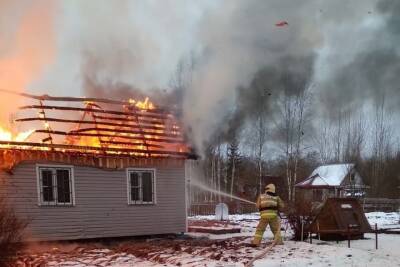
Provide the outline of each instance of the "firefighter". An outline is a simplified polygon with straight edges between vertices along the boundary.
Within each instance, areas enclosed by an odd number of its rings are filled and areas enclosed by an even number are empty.
[[[279,245],[283,244],[283,243],[280,231],[280,221],[278,212],[284,208],[284,204],[280,197],[276,195],[275,186],[274,184],[268,184],[265,188],[265,193],[260,195],[257,200],[256,205],[260,212],[260,220],[258,225],[256,231],[252,244],[254,246],[260,245],[263,235],[268,223],[274,235],[274,240],[275,244]]]

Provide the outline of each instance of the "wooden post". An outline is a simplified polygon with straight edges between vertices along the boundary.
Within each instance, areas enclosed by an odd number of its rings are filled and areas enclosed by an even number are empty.
[[[319,221],[317,219],[317,227],[318,235],[318,239],[321,240],[320,235]]]
[[[377,223],[375,223],[375,245],[376,251],[378,248],[378,234]]]
[[[312,243],[312,232],[309,232],[310,242],[311,245]]]
[[[301,241],[303,241],[304,227],[303,217],[302,219],[301,217]]]
[[[347,234],[348,244],[348,248],[350,248],[350,227],[348,224],[347,229]]]

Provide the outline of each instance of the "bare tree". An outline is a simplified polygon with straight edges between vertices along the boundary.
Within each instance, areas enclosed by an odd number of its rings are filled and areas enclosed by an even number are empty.
[[[259,191],[261,194],[262,190],[262,186],[263,166],[263,159],[264,149],[267,137],[267,126],[265,120],[265,115],[261,110],[258,116],[256,124],[256,129],[255,134],[256,132],[257,148],[257,157],[258,177]]]
[[[375,119],[374,117],[372,136],[373,134],[372,148],[371,169],[372,187],[372,191],[374,195],[379,196],[380,193],[381,183],[386,171],[386,164],[392,153],[391,149],[392,139],[392,130],[390,124],[389,116],[386,111],[385,102],[385,96],[383,95],[381,99],[376,103],[375,110]]]
[[[333,135],[333,141],[334,155],[334,160],[335,162],[339,162],[341,161],[342,153],[342,137],[343,131],[342,116],[342,112],[340,109],[337,114],[337,123],[336,128]]]
[[[221,178],[222,166],[221,166],[223,162],[222,163],[221,152],[221,145],[219,141],[216,150],[216,156],[217,154],[216,160],[217,158],[216,167],[216,173],[215,186],[214,188],[220,192],[221,192]],[[221,201],[221,196],[222,195],[218,194],[218,200]]]
[[[308,121],[309,114],[308,110],[311,99],[311,94],[310,89],[308,86],[306,89],[295,92],[285,92],[280,100],[280,110],[281,118],[278,122],[278,133],[283,141],[283,149],[286,165],[286,174],[288,194],[288,201],[294,200],[295,194],[294,186],[298,177],[297,177],[300,159],[302,155],[304,139],[305,136],[304,131],[305,126]]]
[[[189,56],[181,59],[178,63],[176,67],[176,69],[171,78],[169,82],[169,86],[173,89],[178,91],[182,91],[190,87],[192,83],[193,78],[193,74],[196,63],[196,62],[195,58],[193,54],[190,54]]]
[[[235,136],[233,136],[227,147],[228,151],[227,157],[227,161],[230,179],[229,191],[226,192],[230,192],[230,195],[233,196],[234,194],[234,185],[236,181],[237,170],[236,170],[240,161],[240,156],[238,138]]]
[[[346,119],[345,136],[345,140],[343,146],[343,150],[344,152],[343,157],[343,161],[348,162],[352,162],[357,163],[361,161],[362,153],[365,143],[365,130],[366,132],[365,120],[362,114],[361,114],[355,118],[349,114],[347,114]]]
[[[320,163],[325,164],[329,162],[332,158],[331,153],[331,125],[327,120],[323,119],[322,120],[318,122],[319,127],[315,127],[315,129],[313,133],[313,145],[319,156],[319,159]]]

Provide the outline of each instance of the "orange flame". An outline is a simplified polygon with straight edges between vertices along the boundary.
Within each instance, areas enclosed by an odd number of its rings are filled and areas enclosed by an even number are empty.
[[[128,100],[129,104],[134,106],[142,110],[150,110],[155,109],[155,105],[150,101],[148,97],[146,97],[144,101],[139,101],[132,99],[130,99]]]
[[[26,140],[34,131],[35,130],[30,130],[22,132],[20,132],[15,135],[10,131],[6,130],[0,126],[0,141],[12,141],[21,142],[26,141]]]
[[[71,121],[78,124],[73,131],[56,133],[46,119],[47,117],[43,111],[38,112],[38,118],[43,120],[43,128],[49,131],[42,131],[44,139],[41,139],[42,144],[46,145],[49,141],[53,145],[59,145],[60,138],[53,139],[53,135],[61,134],[65,136],[64,142],[60,144],[87,147],[87,148],[70,147],[67,149],[78,149],[82,151],[88,150],[92,153],[103,153],[103,151],[112,154],[117,154],[126,153],[122,149],[130,149],[129,154],[138,156],[148,156],[152,154],[157,155],[169,155],[162,152],[189,152],[188,148],[179,138],[181,135],[180,128],[173,119],[169,122],[169,114],[159,117],[144,113],[156,107],[147,97],[142,101],[137,101],[129,98],[129,106],[123,104],[122,109],[126,112],[114,117],[103,117],[99,116],[99,121],[93,116],[93,124],[89,121],[93,126],[86,127],[81,125],[80,121]],[[33,147],[36,150],[50,150],[50,147],[42,146],[37,146],[37,144],[10,144],[7,142],[25,142],[34,131],[34,130],[24,132],[16,133],[0,126],[0,141],[7,141],[0,148],[10,148],[15,147],[24,149]],[[137,108],[143,112],[134,121],[129,111]],[[85,104],[87,109],[89,107],[102,110],[101,106],[96,103],[87,102]],[[117,120],[121,118],[121,123],[105,123],[109,120]],[[41,136],[33,136],[37,139]],[[55,148],[64,151],[63,148]],[[102,148],[95,150],[90,148]],[[126,117],[119,117],[124,114]],[[157,110],[152,112],[157,114]]]
[[[77,143],[74,145],[85,146],[90,146],[97,147],[101,147],[101,144],[99,138],[95,137],[81,137]]]
[[[19,24],[15,33],[9,40],[2,40],[2,44],[7,46],[6,53],[0,53],[0,88],[20,92],[24,91],[29,84],[40,78],[45,68],[53,61],[55,42],[53,28],[53,17],[55,9],[54,1],[44,0],[33,2],[24,14]],[[19,97],[10,95],[6,98],[0,98],[0,120],[4,122],[8,119],[5,115],[11,111],[15,111],[16,104],[21,101]],[[13,8],[10,1],[10,7],[6,4],[0,4],[1,8],[7,11],[7,8]]]

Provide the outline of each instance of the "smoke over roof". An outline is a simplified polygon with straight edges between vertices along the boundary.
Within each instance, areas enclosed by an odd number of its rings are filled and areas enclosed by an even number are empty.
[[[136,95],[152,95],[169,104],[174,99],[183,110],[183,119],[193,142],[200,150],[216,131],[232,132],[253,116],[260,102],[265,103],[270,113],[275,112],[275,101],[282,94],[293,94],[313,85],[318,101],[318,109],[329,112],[334,108],[344,108],[375,100],[384,92],[389,104],[394,107],[400,103],[399,82],[399,64],[400,3],[395,0],[318,1],[314,0],[284,1],[278,0],[260,1],[208,0],[192,2],[184,0],[148,1],[56,1],[58,7],[51,11],[52,16],[47,23],[55,30],[46,36],[38,35],[36,40],[50,45],[49,36],[56,40],[54,59],[38,61],[47,63],[45,71],[35,72],[34,78],[28,75],[29,83],[20,85],[31,91],[64,95],[105,95],[115,98],[123,98],[131,92]],[[22,1],[12,5],[14,18],[2,16],[7,13],[6,3],[0,4],[0,18],[6,18],[0,22],[0,37],[9,37],[21,29],[18,22],[24,18],[26,10],[33,10],[36,4],[30,1]],[[184,84],[171,86],[171,80],[176,82],[177,66],[183,66]],[[10,55],[10,50],[0,46],[0,63]],[[46,46],[35,46],[35,51],[50,51]],[[45,53],[39,53],[39,58],[49,58]]]

